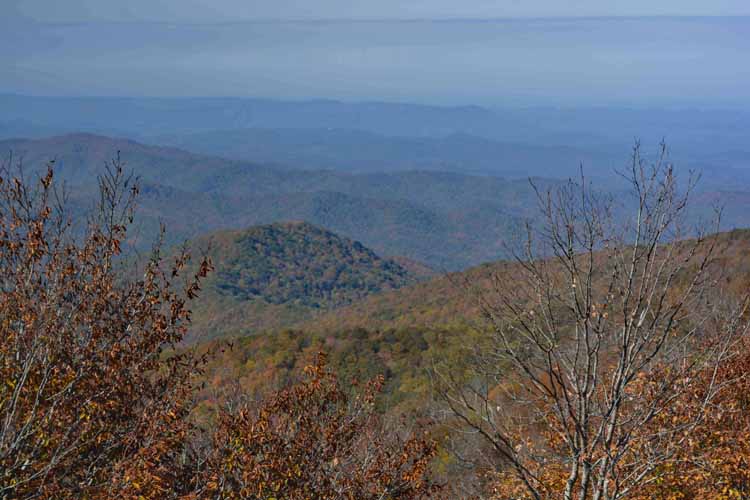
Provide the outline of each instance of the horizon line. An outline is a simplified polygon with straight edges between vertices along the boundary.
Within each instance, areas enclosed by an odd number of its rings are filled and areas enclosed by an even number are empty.
[[[338,97],[309,96],[305,97],[249,95],[153,95],[99,94],[58,94],[11,91],[0,89],[0,98],[60,99],[103,100],[153,100],[176,101],[187,100],[202,101],[254,101],[273,102],[283,104],[326,103],[349,105],[389,105],[452,109],[472,109],[491,112],[500,109],[631,109],[717,110],[750,111],[750,101],[727,102],[687,101],[665,101],[659,104],[643,101],[622,103],[616,102],[514,102],[495,103],[465,102],[435,102],[381,98],[356,98],[350,99]]]

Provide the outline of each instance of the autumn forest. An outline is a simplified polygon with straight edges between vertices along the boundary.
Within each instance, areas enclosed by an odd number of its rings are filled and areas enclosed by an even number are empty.
[[[412,1],[297,0],[1,0],[0,13],[0,500],[750,500],[750,64],[750,3],[745,0]]]
[[[695,229],[685,218],[693,185],[679,183],[663,152],[653,163],[634,148],[628,175],[634,203],[623,207],[582,179],[534,189],[539,212],[507,261],[443,276],[403,260],[384,260],[360,244],[307,224],[263,226],[239,233],[224,233],[170,248],[157,236],[149,253],[136,252],[129,234],[138,212],[140,184],[115,157],[98,178],[97,200],[83,221],[73,218],[64,184],[58,182],[53,162],[42,175],[28,175],[19,164],[6,164],[0,177],[2,272],[1,490],[3,498],[491,498],[495,499],[744,498],[750,494],[748,470],[748,300],[750,233],[718,233],[715,225]],[[252,317],[262,329],[278,329],[276,334],[236,336]]]

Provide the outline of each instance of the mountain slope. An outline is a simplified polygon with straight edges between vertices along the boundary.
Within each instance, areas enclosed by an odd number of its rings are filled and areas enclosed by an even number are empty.
[[[233,348],[222,351],[207,369],[208,377],[214,389],[238,383],[247,390],[258,391],[283,385],[320,351],[328,352],[331,365],[345,381],[353,378],[361,380],[380,374],[385,376],[386,408],[406,409],[424,407],[431,396],[432,384],[429,371],[438,362],[448,364],[459,377],[466,356],[471,354],[469,347],[476,345],[486,326],[480,314],[475,293],[491,291],[493,286],[516,286],[508,277],[512,274],[514,263],[496,262],[427,281],[372,295],[358,302],[298,323],[294,328],[265,335],[247,336],[233,340]],[[743,298],[750,288],[750,230],[740,230],[716,235],[719,241],[711,271],[712,277],[721,277],[722,293],[710,298],[721,302],[726,297]]]
[[[196,334],[202,338],[212,338],[237,332],[247,334],[266,329],[290,326],[293,322],[313,317],[320,312],[345,306],[378,292],[396,289],[417,281],[418,277],[393,260],[383,259],[361,244],[305,222],[287,222],[254,227],[238,231],[221,231],[198,238],[187,244],[193,254],[204,253],[210,257],[216,269],[204,283],[201,300],[197,304],[193,320]]]
[[[381,290],[398,288],[411,281],[407,271],[393,261],[381,259],[373,252],[357,242],[342,238],[333,233],[304,222],[290,222],[254,227],[244,231],[229,231],[210,236],[211,253],[218,268],[215,285],[220,293],[242,300],[261,298],[275,305],[293,301],[314,308],[335,307],[353,302],[367,295]]]
[[[482,265],[464,271],[441,276],[390,292],[374,295],[331,314],[324,314],[312,321],[294,325],[297,329],[313,332],[323,332],[340,331],[364,328],[375,330],[397,328],[463,328],[473,326],[482,321],[476,294],[493,290],[494,286],[514,286],[509,278],[511,274],[508,270],[517,265],[506,260]],[[722,276],[722,285],[729,294],[740,295],[750,290],[750,230],[742,229],[718,234],[714,236],[718,241],[713,259],[712,272],[715,277]]]

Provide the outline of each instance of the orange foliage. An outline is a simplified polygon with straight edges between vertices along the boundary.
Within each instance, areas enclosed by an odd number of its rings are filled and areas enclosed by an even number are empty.
[[[702,419],[699,425],[690,429],[686,446],[677,457],[656,473],[658,477],[634,498],[641,500],[660,498],[672,500],[685,499],[697,499],[730,500],[750,498],[750,341],[746,339],[738,347],[735,355],[715,372],[708,372],[695,382],[694,388],[683,401],[676,402],[671,411],[660,420],[684,421],[695,417],[694,413],[700,410]],[[708,408],[703,409],[701,404],[711,383],[719,386],[719,392]]]
[[[174,486],[182,473],[177,465],[184,448],[191,376],[199,370],[196,362],[187,355],[164,356],[164,350],[183,339],[190,315],[185,303],[200,290],[199,280],[209,272],[210,263],[202,261],[197,275],[181,288],[174,285],[188,257],[180,254],[167,271],[157,255],[149,262],[139,280],[123,281],[117,262],[137,188],[131,185],[116,161],[101,180],[101,204],[80,240],[73,236],[70,222],[57,202],[51,168],[35,187],[2,173],[0,180],[0,417],[0,498],[100,498],[148,496],[152,498]]]
[[[429,465],[435,454],[435,444],[425,437],[411,436],[400,442],[394,435],[388,435],[381,419],[374,411],[374,400],[382,385],[382,376],[369,383],[360,394],[351,397],[346,394],[333,374],[325,368],[325,358],[321,353],[316,364],[305,368],[307,379],[268,398],[257,409],[247,404],[232,412],[224,412],[219,419],[206,472],[203,476],[205,490],[211,498],[242,499],[246,498],[331,499],[410,499],[427,498],[436,491],[429,479]]]

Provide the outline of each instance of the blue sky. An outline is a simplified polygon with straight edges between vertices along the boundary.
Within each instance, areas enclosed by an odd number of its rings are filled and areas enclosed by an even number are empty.
[[[388,0],[360,2],[341,0],[290,1],[228,0],[65,0],[6,0],[0,20],[0,63],[5,70],[0,92],[55,95],[252,96],[283,98],[331,98],[351,100],[387,100],[455,104],[514,105],[667,105],[724,106],[750,103],[750,65],[745,63],[750,49],[750,16],[749,0],[616,0],[506,0],[502,1]],[[685,16],[634,19],[629,16]],[[421,20],[401,23],[396,19]]]

